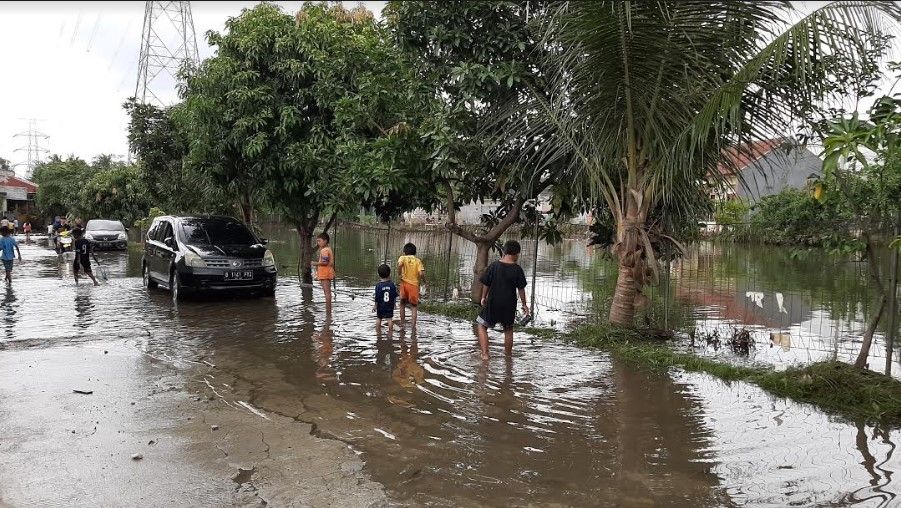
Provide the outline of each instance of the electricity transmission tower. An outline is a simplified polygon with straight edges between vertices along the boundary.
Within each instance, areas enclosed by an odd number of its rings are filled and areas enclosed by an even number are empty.
[[[14,135],[15,138],[22,137],[26,137],[26,142],[25,146],[15,149],[16,152],[22,151],[26,151],[26,167],[25,178],[30,179],[37,163],[39,162],[44,154],[49,154],[49,150],[41,146],[41,141],[49,140],[49,136],[46,134],[37,130],[37,119],[27,119],[28,125],[27,130]]]
[[[164,91],[171,89],[177,81],[177,73],[184,64],[196,65],[199,61],[195,30],[189,1],[146,1],[138,73],[135,96],[141,103],[153,103],[159,106],[167,106]],[[165,83],[160,78],[168,78]]]

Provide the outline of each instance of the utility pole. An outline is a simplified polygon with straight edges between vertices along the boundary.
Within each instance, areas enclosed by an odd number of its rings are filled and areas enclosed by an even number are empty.
[[[25,137],[25,145],[14,150],[17,152],[22,151],[26,152],[25,175],[25,179],[31,179],[35,166],[41,161],[43,154],[49,154],[49,150],[41,146],[41,141],[45,141],[49,140],[49,135],[39,131],[37,128],[38,119],[25,119],[28,123],[27,129],[14,135],[14,138]]]
[[[174,82],[178,81],[178,73],[183,65],[196,66],[199,62],[198,50],[194,25],[189,1],[146,1],[137,79],[136,83],[135,96],[140,103],[153,104],[163,107],[167,106],[161,83],[156,82],[161,75],[170,77]]]

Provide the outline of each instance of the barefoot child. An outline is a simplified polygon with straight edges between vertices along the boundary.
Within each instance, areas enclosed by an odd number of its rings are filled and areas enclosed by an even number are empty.
[[[400,287],[400,296],[401,300],[400,315],[400,321],[402,324],[405,320],[405,308],[408,304],[411,308],[411,316],[412,326],[416,328],[417,320],[417,309],[420,297],[420,283],[424,282],[425,274],[424,266],[422,262],[416,255],[416,246],[411,243],[406,243],[403,248],[403,255],[398,260],[397,268],[401,280]]]
[[[12,284],[12,272],[15,256],[14,254],[18,253],[18,261],[22,261],[21,253],[15,239],[11,235],[11,229],[3,226],[0,230],[0,254],[5,272],[5,280],[7,284]]]
[[[321,233],[317,238],[317,245],[319,249],[319,260],[311,262],[311,265],[317,268],[317,276],[323,289],[327,310],[331,310],[332,298],[331,283],[335,277],[334,262],[334,257],[330,245],[330,236],[326,233]]]
[[[521,250],[520,244],[514,240],[508,240],[503,247],[504,254],[501,259],[490,264],[479,280],[483,284],[481,300],[482,309],[477,319],[479,341],[482,358],[488,360],[488,329],[499,323],[503,326],[505,339],[505,352],[508,356],[512,353],[513,337],[513,326],[516,310],[516,295],[518,291],[522,305],[522,309],[525,314],[529,314],[525,293],[526,279],[523,270],[518,264],[519,255]]]
[[[99,284],[92,272],[90,257],[93,251],[93,246],[91,241],[84,238],[84,229],[76,228],[72,233],[75,240],[74,245],[75,258],[73,262],[73,272],[76,284],[78,283],[80,267],[84,269],[85,274],[92,280],[95,286],[98,286]]]
[[[378,267],[378,274],[380,278],[380,282],[375,286],[375,299],[373,309],[376,313],[377,317],[376,326],[381,331],[382,320],[387,318],[389,334],[393,331],[393,318],[398,292],[396,285],[390,279],[390,268],[387,264],[383,264]]]

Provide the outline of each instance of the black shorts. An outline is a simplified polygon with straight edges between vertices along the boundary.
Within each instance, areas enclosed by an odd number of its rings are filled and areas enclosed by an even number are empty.
[[[79,273],[79,268],[82,267],[85,273],[91,274],[92,272],[90,261],[89,257],[83,257],[78,254],[73,262],[73,270],[75,274]]]

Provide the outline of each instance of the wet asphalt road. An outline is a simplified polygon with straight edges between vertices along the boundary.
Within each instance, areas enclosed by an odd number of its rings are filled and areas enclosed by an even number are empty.
[[[4,293],[0,337],[0,505],[252,505],[367,506],[387,503],[448,506],[566,505],[571,506],[732,506],[837,505],[892,506],[900,489],[892,477],[901,464],[894,450],[899,432],[839,421],[809,407],[771,398],[755,388],[677,372],[665,376],[615,362],[605,355],[517,334],[514,357],[506,360],[498,349],[488,365],[479,360],[470,324],[425,314],[417,330],[401,327],[391,335],[375,331],[366,288],[339,285],[338,300],[328,315],[319,293],[284,278],[275,299],[200,299],[175,306],[166,292],[142,289],[137,268],[139,253],[104,253],[99,258],[109,276],[100,287],[77,286],[49,249],[35,245],[25,247],[14,285]]]

